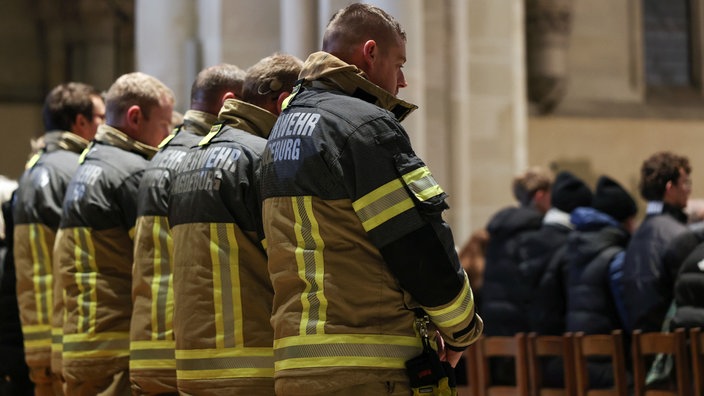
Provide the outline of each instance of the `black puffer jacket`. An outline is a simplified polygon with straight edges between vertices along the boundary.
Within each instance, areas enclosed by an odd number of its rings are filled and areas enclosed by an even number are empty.
[[[674,287],[674,294],[676,306],[675,314],[670,324],[670,328],[673,329],[680,327],[689,328],[704,326],[704,224],[700,224],[692,231],[682,235],[677,238],[680,245],[690,245],[694,243],[698,243],[684,260],[679,270]]]
[[[577,229],[568,239],[566,258],[568,275],[567,310],[566,323],[568,332],[582,331],[588,334],[606,334],[615,329],[623,328],[610,286],[610,264],[614,257],[625,249],[630,236],[613,218],[594,209],[579,208],[573,215]]]
[[[661,213],[648,215],[633,236],[631,242],[627,248],[624,266],[624,296],[626,309],[628,313],[631,329],[641,329],[646,332],[660,331],[664,318],[673,298],[673,288],[677,269],[664,264],[672,240],[687,229],[684,223],[686,217],[681,211],[666,205]]]
[[[542,214],[536,210],[528,207],[511,207],[499,211],[490,221],[487,227],[490,237],[486,252],[482,307],[480,313],[485,322],[485,333],[489,336],[508,336],[520,332],[528,331],[529,321],[528,308],[531,289],[520,266],[524,259],[521,248],[526,232],[539,229],[542,223]]]

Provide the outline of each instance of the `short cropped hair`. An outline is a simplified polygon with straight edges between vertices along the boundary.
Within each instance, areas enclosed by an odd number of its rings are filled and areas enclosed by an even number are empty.
[[[141,72],[133,72],[121,76],[115,81],[106,94],[106,124],[113,126],[120,124],[122,118],[130,107],[134,105],[138,105],[144,114],[145,118],[149,118],[150,111],[155,107],[166,104],[172,104],[175,102],[173,91],[156,78]]]
[[[247,70],[244,82],[242,96],[243,101],[262,107],[267,101],[278,97],[282,92],[286,91],[291,92],[297,80],[303,65],[302,61],[295,56],[282,54],[277,53],[262,59]]]
[[[51,90],[45,99],[42,111],[43,122],[45,131],[59,130],[70,131],[78,115],[81,114],[89,120],[93,120],[93,105],[92,96],[100,97],[100,92],[90,85],[78,82],[68,82],[57,86]]]
[[[406,33],[398,22],[390,15],[380,8],[369,4],[355,3],[340,10],[333,15],[326,28],[323,38],[323,50],[344,59],[351,54],[355,47],[371,39],[383,44],[395,43],[400,39],[406,42]],[[386,45],[381,45],[381,50],[389,47]]]
[[[191,106],[195,103],[201,103],[209,107],[216,106],[226,92],[232,92],[239,98],[241,98],[243,85],[246,74],[245,71],[234,65],[230,64],[220,64],[206,68],[199,72],[191,88]]]
[[[552,176],[549,170],[542,167],[535,166],[530,168],[523,173],[515,177],[512,182],[512,188],[514,196],[520,203],[522,206],[526,206],[530,205],[536,192],[542,190],[550,190],[552,183]]]
[[[640,195],[646,200],[650,201],[663,199],[668,182],[678,183],[680,176],[680,168],[688,175],[691,173],[691,167],[688,158],[666,151],[661,151],[652,155],[644,161],[641,167],[641,176],[639,184]]]

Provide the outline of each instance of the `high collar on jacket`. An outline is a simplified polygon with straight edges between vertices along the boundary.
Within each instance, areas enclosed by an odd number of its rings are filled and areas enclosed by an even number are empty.
[[[184,115],[184,125],[188,126],[190,131],[200,136],[203,136],[207,134],[214,123],[215,124],[218,120],[217,115],[212,114],[205,112],[191,109],[187,111]]]
[[[264,109],[246,102],[235,99],[227,99],[224,103],[218,116],[218,119],[233,127],[263,138],[268,137],[277,119],[276,115]]]
[[[321,51],[311,54],[307,59],[299,76],[303,81],[302,85],[319,88],[340,90],[346,94],[374,104],[393,113],[399,122],[411,113],[417,106],[399,99],[380,87],[369,81],[366,74],[356,66],[349,64],[326,52]]]
[[[648,201],[646,209],[646,216],[650,216],[654,215],[665,214],[669,215],[675,219],[679,222],[683,224],[687,223],[688,218],[685,212],[681,209],[668,204],[662,201]]]
[[[89,142],[83,138],[71,132],[58,130],[55,130],[49,131],[44,135],[44,142],[45,144],[44,151],[49,152],[61,149],[70,151],[76,153],[82,152],[87,146]]]
[[[146,158],[149,159],[156,153],[158,149],[135,140],[116,128],[115,128],[105,124],[99,126],[98,130],[95,137],[95,141],[107,144],[121,149],[127,151],[133,152]]]

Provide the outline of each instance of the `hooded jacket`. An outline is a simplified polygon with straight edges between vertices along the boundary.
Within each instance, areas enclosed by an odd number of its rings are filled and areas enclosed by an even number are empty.
[[[89,142],[74,133],[62,131],[51,131],[44,134],[45,147],[28,162],[20,181],[13,205],[13,217],[16,224],[14,234],[14,249],[17,278],[17,293],[25,344],[25,352],[28,365],[33,368],[52,367],[52,372],[61,373],[61,342],[63,314],[63,292],[57,267],[52,264],[54,243],[60,220],[62,203],[69,182],[78,167],[79,154],[86,148]]]
[[[178,387],[180,392],[202,395],[273,395],[273,333],[269,322],[273,297],[273,292],[267,270],[267,258],[264,250],[258,177],[265,140],[276,119],[275,115],[256,106],[234,99],[227,99],[219,115],[220,120],[200,142],[188,152],[172,184],[168,204],[168,220],[172,228],[174,248],[173,256],[174,322]]]
[[[486,251],[484,282],[482,290],[482,306],[480,312],[486,324],[485,333],[490,336],[512,336],[516,333],[529,331],[530,321],[528,309],[531,296],[531,289],[526,280],[527,276],[521,265],[526,261],[526,252],[521,249],[525,246],[523,240],[528,231],[536,231],[541,227],[543,215],[534,208],[522,206],[505,208],[492,217],[487,226],[489,234],[489,241]]]
[[[137,218],[135,228],[134,259],[132,282],[132,295],[133,307],[130,331],[130,377],[132,385],[139,393],[164,393],[177,391],[175,349],[173,329],[173,289],[172,262],[173,242],[167,216],[169,190],[177,169],[186,156],[189,149],[197,144],[217,120],[218,116],[190,109],[184,116],[184,123],[160,144],[160,150],[149,163],[140,182],[138,193]]]
[[[145,168],[157,149],[134,140],[113,127],[101,124],[94,140],[82,156],[81,163],[67,189],[55,250],[65,291],[65,312],[63,347],[63,373],[68,381],[82,382],[110,376],[128,369],[130,319],[132,310],[131,289],[133,254],[133,228],[135,224],[138,186]]]
[[[482,321],[475,313],[471,289],[457,257],[449,228],[441,218],[446,196],[425,165],[413,152],[408,136],[399,122],[416,107],[399,100],[367,80],[360,70],[325,52],[316,52],[308,58],[300,75],[303,82],[295,89],[268,140],[262,168],[262,190],[264,229],[268,244],[269,268],[275,292],[273,315],[276,386],[297,391],[322,392],[371,381],[408,381],[404,371],[404,362],[420,353],[421,342],[414,328],[414,308],[423,308],[450,347],[461,350],[478,338],[482,330]]]

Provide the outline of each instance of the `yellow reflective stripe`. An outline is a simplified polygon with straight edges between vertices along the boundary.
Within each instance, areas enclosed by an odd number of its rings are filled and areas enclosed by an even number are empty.
[[[41,225],[34,223],[29,225],[29,237],[30,247],[32,254],[33,270],[32,281],[34,289],[34,293],[36,312],[36,320],[38,324],[49,324],[50,318],[50,309],[53,305],[53,289],[52,291],[53,278],[51,262],[51,252],[47,245],[45,229]]]
[[[52,353],[60,353],[63,349],[63,328],[58,328],[52,327],[51,332],[52,343],[51,347]]]
[[[458,324],[467,319],[472,315],[474,307],[473,304],[473,297],[466,273],[465,276],[464,286],[460,295],[456,297],[454,301],[444,308],[439,309],[435,309],[427,307],[423,307],[426,312],[432,317],[432,321],[437,325],[443,327],[451,327]]]
[[[213,268],[214,297],[216,314],[216,347],[222,348],[244,345],[243,334],[243,324],[242,301],[239,271],[239,248],[235,236],[235,225],[231,223],[222,223],[218,224],[211,224],[211,257]]]
[[[405,174],[402,177],[406,184],[420,201],[424,201],[428,199],[443,193],[444,192],[437,183],[427,167],[421,167]]]
[[[130,340],[130,350],[157,349],[175,349],[175,340]]]
[[[368,357],[346,357],[342,359],[335,357],[324,358],[319,357],[315,358],[299,358],[276,361],[274,369],[276,371],[289,369],[329,367],[365,367],[388,368],[404,368],[408,357],[400,358]]]
[[[203,370],[177,370],[177,379],[182,380],[217,379],[236,378],[255,378],[260,377],[269,378],[274,376],[274,367],[269,369],[253,368],[223,369]]]
[[[215,318],[214,316],[216,331],[215,339],[217,348],[224,348],[224,326],[222,296],[222,283],[220,273],[220,267],[217,224],[211,223],[210,228],[211,242],[209,247],[211,256],[211,260],[213,268],[213,291]]]
[[[268,246],[268,243],[266,238],[264,238],[261,242],[261,244],[264,250],[266,251]]]
[[[26,348],[33,348],[46,347],[51,345],[52,338],[50,325],[25,325],[27,326],[22,326],[23,340]]]
[[[245,348],[235,348],[219,349],[215,348],[209,349],[177,350],[175,352],[177,359],[200,359],[215,358],[238,357],[273,357],[273,349],[270,347],[247,347]]]
[[[88,230],[84,228],[74,228],[75,248],[74,252],[76,267],[75,281],[79,290],[79,294],[77,300],[78,316],[77,329],[78,333],[91,333],[95,331],[96,325],[97,293],[97,265],[95,261],[95,250],[91,236]]]
[[[63,353],[62,355],[64,359],[79,359],[99,357],[122,357],[129,356],[130,352],[129,347],[129,332],[103,332],[105,333],[87,334],[82,333],[76,334],[65,334],[63,337]]]
[[[87,334],[82,333],[68,334],[64,334],[63,339],[64,343],[98,342],[107,341],[126,340],[129,344],[129,332],[99,332],[101,333]]]
[[[321,335],[298,336],[279,339],[274,341],[276,370],[296,368],[315,367],[332,367],[355,366],[372,367],[403,368],[406,361],[421,352],[421,344],[420,339],[414,336],[394,336],[371,334],[350,335],[346,334],[319,334]]]
[[[387,221],[400,214],[412,208],[414,204],[400,179],[394,179],[353,202],[353,207],[361,221],[364,229],[368,232]]]
[[[272,348],[238,348],[216,349],[176,350],[177,368],[177,378],[182,379],[234,378],[257,377],[273,377],[274,368]]]
[[[148,341],[130,341],[130,369],[165,369],[176,370],[175,350],[175,342],[172,340],[152,340]]]
[[[162,216],[154,216],[153,221],[152,236],[154,245],[153,270],[151,286],[151,336],[152,340],[169,339],[173,339],[173,311],[172,284],[173,280],[171,268],[172,237],[171,236],[167,218]]]
[[[27,162],[25,165],[25,169],[29,169],[31,168],[37,163],[41,156],[43,152],[44,151],[40,151],[32,156]]]
[[[295,254],[299,277],[305,284],[305,288],[301,296],[302,312],[299,330],[300,334],[317,334],[324,333],[324,326],[327,319],[326,314],[328,302],[325,296],[324,281],[324,262],[322,253],[325,245],[320,235],[318,223],[314,215],[312,205],[312,197],[306,196],[304,197],[292,197],[294,213],[296,222],[294,229],[296,235],[297,243]]]

